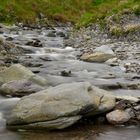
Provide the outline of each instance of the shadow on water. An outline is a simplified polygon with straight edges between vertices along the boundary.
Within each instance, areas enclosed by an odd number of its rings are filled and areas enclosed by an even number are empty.
[[[33,131],[35,132],[29,131],[24,131],[14,132],[6,130],[5,129],[1,130],[0,137],[1,140],[94,140],[92,139],[97,140],[140,140],[140,126],[131,126],[127,127],[121,126],[100,125],[87,124],[85,125],[81,124],[77,124],[73,126],[64,130],[54,131]]]

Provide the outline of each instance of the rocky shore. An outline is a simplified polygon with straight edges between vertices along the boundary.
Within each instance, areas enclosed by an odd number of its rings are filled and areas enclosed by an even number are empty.
[[[139,79],[140,69],[140,43],[133,32],[124,38],[124,36],[118,38],[110,33],[111,28],[101,29],[99,25],[94,24],[88,27],[82,28],[79,30],[72,30],[72,27],[61,27],[32,29],[31,27],[9,27],[1,26],[0,31],[0,35],[1,39],[0,44],[0,94],[9,98],[16,97],[22,97],[5,107],[10,111],[8,116],[4,114],[8,128],[21,129],[63,129],[72,125],[82,120],[90,118],[94,123],[98,122],[101,124],[126,125],[131,124],[140,125],[140,83]],[[129,39],[132,34],[132,40]],[[127,22],[130,26],[131,22]]]

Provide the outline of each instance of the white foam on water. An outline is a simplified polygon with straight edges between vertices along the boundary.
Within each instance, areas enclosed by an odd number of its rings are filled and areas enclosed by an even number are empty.
[[[0,111],[0,120],[3,119],[3,115]]]
[[[1,99],[0,102],[0,112],[4,112],[11,109],[20,99],[21,98],[10,98],[6,99]]]
[[[40,49],[36,51],[35,52],[36,55],[45,55],[46,53],[45,49],[43,48]]]
[[[74,51],[74,48],[70,47],[66,47],[65,49],[70,51]]]

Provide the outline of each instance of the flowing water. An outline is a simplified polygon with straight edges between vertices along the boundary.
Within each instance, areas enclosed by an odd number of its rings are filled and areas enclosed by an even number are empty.
[[[76,81],[88,81],[95,85],[105,88],[109,87],[113,90],[114,94],[120,95],[128,95],[139,96],[139,90],[117,89],[118,85],[118,82],[125,83],[134,82],[135,84],[139,80],[129,81],[128,76],[118,67],[111,67],[106,64],[94,63],[90,63],[79,61],[76,56],[80,53],[70,46],[65,46],[64,39],[68,36],[69,28],[42,29],[33,29],[35,30],[17,28],[13,30],[7,30],[2,34],[0,34],[0,37],[5,38],[5,39],[11,37],[12,39],[11,41],[23,48],[26,52],[26,55],[20,57],[20,62],[26,66],[34,72],[42,76],[47,78],[50,85],[53,86],[63,83],[66,83]],[[99,140],[140,140],[140,126],[128,126],[130,127],[122,126],[118,126],[100,125],[96,126],[92,124],[77,124],[67,129],[59,131],[53,131],[49,132],[45,131],[41,132],[39,131],[35,132],[29,131],[20,131],[20,130],[16,132],[8,130],[5,126],[6,122],[5,119],[9,114],[9,112],[19,99],[20,98],[12,98],[4,97],[0,96],[0,140],[61,140],[92,140],[90,139]],[[43,47],[34,47],[26,44],[30,41],[34,41],[35,40],[39,40]],[[62,71],[67,71],[67,72],[71,71],[70,76],[62,76]],[[65,34],[65,37],[60,36],[60,32]],[[48,36],[49,33],[53,33],[53,36],[51,37]]]

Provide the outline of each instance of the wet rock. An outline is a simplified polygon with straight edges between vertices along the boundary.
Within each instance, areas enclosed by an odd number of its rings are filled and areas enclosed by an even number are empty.
[[[21,46],[24,54],[31,54],[35,53],[35,50],[32,48],[28,48]]]
[[[114,53],[111,48],[107,45],[103,45],[99,47],[98,46],[95,50],[94,48],[94,52],[99,52],[107,54],[111,54],[114,55]]]
[[[12,126],[8,125],[7,127],[11,129],[17,129],[17,128],[21,129],[25,130],[23,129],[30,130],[42,130],[46,129],[44,130],[49,129],[49,130],[58,129],[63,129],[70,126],[75,123],[82,118],[81,117],[79,114],[78,116],[64,117],[59,118],[54,120],[46,121],[39,122],[29,123],[28,125],[24,124],[26,125],[23,124],[18,126],[17,124],[17,126],[15,125]]]
[[[140,121],[140,114],[138,115],[137,116],[138,121]]]
[[[110,54],[108,54],[100,52],[95,52],[97,53],[89,54],[83,54],[80,58],[81,60],[89,62],[97,62],[101,63],[106,61],[111,58],[114,58],[114,55]]]
[[[124,111],[126,112],[132,117],[130,118],[135,118],[135,114],[134,109],[130,108],[128,108]]]
[[[9,41],[13,41],[13,38],[11,37],[7,37],[6,40]]]
[[[126,100],[121,100],[117,102],[115,108],[115,109],[124,110],[127,106],[128,101]]]
[[[35,93],[44,89],[43,87],[32,82],[27,80],[14,80],[16,81],[12,81],[4,84],[0,87],[0,93],[3,95],[17,96],[20,97],[34,93]]]
[[[39,85],[46,85],[47,83],[46,79],[44,79],[44,78],[37,75],[33,73],[32,72],[32,71],[23,66],[19,64],[15,64],[11,66],[5,70],[0,72],[0,80],[2,83],[6,83],[14,80],[21,80],[25,79],[33,82],[34,83],[38,84]]]
[[[140,79],[140,75],[134,75],[136,76],[132,76],[132,80],[136,79]]]
[[[42,60],[45,61],[52,61],[53,59],[48,56],[42,56],[38,58]]]
[[[11,127],[13,126],[14,127],[26,129],[38,129],[42,128],[53,129],[60,129],[65,128],[71,125],[76,122],[83,116],[87,116],[91,115],[92,116],[96,114],[105,112],[111,110],[115,105],[115,98],[110,94],[106,91],[100,89],[91,85],[87,82],[80,82],[82,83],[77,83],[63,84],[55,87],[51,87],[46,90],[41,91],[37,93],[26,96],[22,98],[21,99],[13,110],[10,116],[7,121],[7,125]]]
[[[106,117],[109,123],[116,125],[119,124],[123,124],[129,121],[131,117],[128,113],[129,112],[126,112],[122,110],[117,110],[113,111],[107,114]]]
[[[1,30],[0,29],[0,34],[1,34],[5,33]]]
[[[140,105],[138,105],[134,107],[135,110],[140,111]]]
[[[25,45],[27,45],[35,47],[42,47],[43,46],[41,42],[40,41],[40,40],[35,39],[37,40],[27,42]]]
[[[65,71],[61,71],[61,76],[66,76],[67,77],[71,75],[71,71],[69,71],[63,70]]]
[[[0,60],[0,67],[2,66],[6,66],[5,65],[4,61]]]
[[[55,35],[56,31],[51,31],[53,32],[49,32],[47,36],[50,37],[56,37],[56,33]]]
[[[116,58],[112,58],[108,60],[105,62],[105,63],[111,66],[118,66],[120,61]]]
[[[136,97],[130,96],[128,96],[124,95],[126,96],[122,95],[124,96],[119,95],[119,97],[117,94],[116,99],[121,100],[123,100],[123,103],[125,101],[126,103],[126,101],[130,103],[136,103],[140,101],[140,99]]]
[[[25,62],[27,61],[23,62],[24,64],[24,66],[29,67],[39,67],[43,65],[44,64],[33,62],[27,62],[29,61]]]
[[[64,32],[60,31],[56,32],[56,35],[60,37],[65,37],[66,36]]]
[[[25,44],[26,45],[33,46],[34,41],[33,43],[33,41],[30,41]]]
[[[118,83],[120,86],[120,88],[125,89],[131,89],[135,90],[140,89],[140,84],[139,80],[135,80],[135,82],[133,79],[133,81],[119,82]],[[130,76],[130,78],[131,78],[131,77]]]

